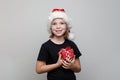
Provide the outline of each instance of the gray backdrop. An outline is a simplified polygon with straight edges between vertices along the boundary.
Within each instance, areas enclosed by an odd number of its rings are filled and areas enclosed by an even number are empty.
[[[44,74],[36,74],[35,70],[36,62],[36,61],[41,44],[48,39],[47,25],[47,21],[49,13],[52,8],[65,8],[67,13],[72,19],[72,23],[73,27],[71,31],[75,33],[75,42],[78,46],[83,55],[79,58],[81,59],[82,70],[80,73],[76,73],[77,77],[77,80],[120,80],[120,75],[119,77],[120,71],[120,34],[120,27],[120,1],[118,0],[0,0],[0,80],[46,80],[46,73]]]

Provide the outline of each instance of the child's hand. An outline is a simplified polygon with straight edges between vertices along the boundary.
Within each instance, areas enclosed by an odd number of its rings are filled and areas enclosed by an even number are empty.
[[[72,69],[72,67],[74,64],[75,60],[75,56],[72,58],[67,58],[67,59],[62,61],[62,65],[63,63],[62,67],[66,69]]]
[[[58,66],[61,66],[62,64],[61,54],[59,54],[58,60],[56,64],[58,64]]]

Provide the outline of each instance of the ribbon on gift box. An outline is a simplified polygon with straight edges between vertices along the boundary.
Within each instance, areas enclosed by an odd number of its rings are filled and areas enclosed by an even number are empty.
[[[69,46],[65,47],[67,48],[62,48],[59,52],[59,54],[61,54],[62,59],[66,60],[68,58],[73,58],[74,56],[74,50]]]

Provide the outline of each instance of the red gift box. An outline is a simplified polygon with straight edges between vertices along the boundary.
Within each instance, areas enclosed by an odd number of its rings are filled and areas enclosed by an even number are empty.
[[[74,50],[69,46],[65,47],[67,48],[62,48],[59,52],[59,54],[61,54],[62,59],[66,60],[68,58],[73,58],[74,56]]]

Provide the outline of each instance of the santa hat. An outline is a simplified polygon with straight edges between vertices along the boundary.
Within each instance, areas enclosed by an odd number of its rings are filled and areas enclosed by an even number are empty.
[[[66,11],[62,8],[54,8],[50,14],[48,20],[48,28],[50,29],[51,22],[56,18],[60,18],[64,19],[64,20],[67,24],[67,26],[70,30],[72,28],[71,24],[71,20],[67,15],[65,12]],[[70,32],[69,35],[69,39],[71,39],[71,41],[74,37],[74,34]]]

